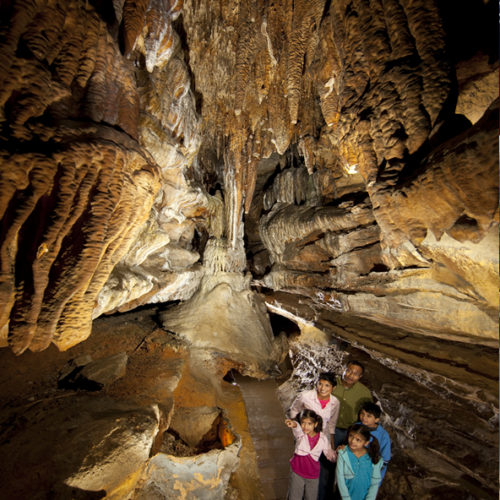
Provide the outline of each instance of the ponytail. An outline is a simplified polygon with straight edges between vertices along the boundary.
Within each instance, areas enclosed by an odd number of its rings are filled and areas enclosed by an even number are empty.
[[[381,457],[380,452],[380,447],[378,439],[374,436],[371,436],[371,441],[369,444],[367,451],[371,459],[373,464],[374,464],[378,463]]]

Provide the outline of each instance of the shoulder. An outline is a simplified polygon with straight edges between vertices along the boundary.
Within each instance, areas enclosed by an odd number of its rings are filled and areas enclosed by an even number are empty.
[[[377,430],[378,431],[377,433],[379,437],[379,440],[388,441],[390,441],[390,437],[388,432],[379,424]]]
[[[381,424],[378,424],[377,430],[383,435],[387,435],[388,437],[388,433],[385,429]]]
[[[313,390],[305,390],[297,395],[296,400],[297,401],[302,401],[310,399],[311,395],[312,392],[316,392]]]
[[[376,428],[370,431],[373,435],[378,436],[388,437],[388,433],[383,427],[381,424],[378,424]]]
[[[340,402],[338,398],[332,394],[330,396],[330,402],[335,406],[340,404]]]
[[[356,388],[359,393],[363,395],[363,397],[368,397],[366,398],[372,399],[370,390],[362,383],[361,382],[357,382],[356,384]]]

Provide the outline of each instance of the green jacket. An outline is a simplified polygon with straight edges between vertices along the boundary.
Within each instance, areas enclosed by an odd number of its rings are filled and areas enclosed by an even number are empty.
[[[362,405],[368,401],[372,401],[371,393],[366,386],[359,382],[355,383],[351,388],[347,388],[342,385],[340,377],[337,377],[337,385],[333,391],[333,395],[340,401],[340,408],[337,423],[337,427],[343,429],[347,429],[349,426],[358,421],[358,414]]]

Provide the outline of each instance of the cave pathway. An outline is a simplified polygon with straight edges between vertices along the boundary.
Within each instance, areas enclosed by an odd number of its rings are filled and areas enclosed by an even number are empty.
[[[245,404],[250,432],[256,453],[258,470],[262,486],[263,495],[265,500],[285,500],[287,495],[288,481],[290,468],[289,461],[292,456],[294,449],[293,437],[290,429],[285,426],[284,422],[285,416],[277,396],[277,383],[274,379],[262,381],[243,376],[237,376],[236,380],[241,390]]]

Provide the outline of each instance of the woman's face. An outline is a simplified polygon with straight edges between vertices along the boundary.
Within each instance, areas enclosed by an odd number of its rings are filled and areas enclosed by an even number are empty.
[[[333,385],[328,381],[326,380],[320,379],[317,384],[317,391],[319,398],[324,400],[329,398],[332,393],[333,389]]]

